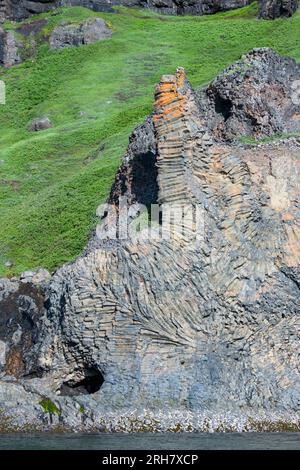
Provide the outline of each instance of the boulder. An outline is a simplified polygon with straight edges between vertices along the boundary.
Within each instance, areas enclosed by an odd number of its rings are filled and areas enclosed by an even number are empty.
[[[271,20],[282,17],[289,17],[293,15],[296,11],[299,5],[299,0],[261,0],[259,6],[260,4],[259,13],[259,17],[263,19]]]
[[[35,119],[29,126],[27,130],[36,132],[46,130],[52,127],[53,126],[52,123],[48,117],[42,117],[44,118],[39,118]]]
[[[86,44],[91,44],[111,37],[112,33],[111,29],[106,25],[105,21],[100,18],[97,18],[88,20],[79,25],[69,24],[57,27],[52,33],[50,37],[50,49],[62,49],[68,47],[77,47]]]

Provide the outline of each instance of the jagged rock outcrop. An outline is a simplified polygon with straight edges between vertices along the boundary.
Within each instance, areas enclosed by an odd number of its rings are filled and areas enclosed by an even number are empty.
[[[118,5],[122,5],[130,7],[145,7],[161,13],[179,15],[187,14],[198,15],[212,14],[221,11],[225,11],[242,7],[249,4],[251,0],[42,0],[0,0],[0,20],[6,18],[14,20],[20,20],[26,18],[32,14],[41,13],[50,10],[59,6],[83,6],[91,9],[95,11],[113,11],[112,7]]]
[[[300,376],[298,356],[300,331],[299,277],[300,271],[300,220],[299,216],[300,140],[295,138],[266,144],[244,146],[231,143],[232,126],[216,134],[210,122],[212,109],[205,110],[201,97],[209,108],[215,107],[215,101],[207,101],[217,82],[229,86],[228,70],[205,90],[195,94],[181,69],[176,74],[163,76],[156,90],[154,113],[134,133],[109,198],[109,205],[98,210],[102,221],[82,257],[58,270],[47,285],[42,285],[44,303],[32,323],[38,322],[38,336],[29,352],[21,343],[23,370],[34,378],[19,378],[19,382],[6,374],[0,382],[0,410],[16,424],[27,422],[44,426],[47,419],[41,417],[40,397],[49,397],[60,410],[51,423],[80,428],[143,430],[206,429],[203,423],[209,419],[212,428],[255,429],[255,421],[266,427],[273,421],[287,421],[300,427]],[[255,102],[261,93],[261,106],[267,103],[263,96],[272,72],[284,63],[287,76],[285,89],[280,88],[283,105],[289,94],[291,77],[300,79],[299,66],[291,61],[285,62],[272,51],[263,49],[252,52],[243,59],[246,69],[252,62],[256,86],[236,88],[241,99],[244,88],[244,104]],[[5,300],[19,289],[20,280],[4,286],[2,296]],[[152,226],[142,223],[153,202],[160,205],[161,216],[155,207],[151,214]],[[7,356],[13,348],[11,334],[7,342],[4,337],[6,354],[3,360],[3,370],[7,372]],[[272,112],[282,113],[276,107],[267,106],[268,122],[273,122]],[[261,126],[259,136],[269,135],[272,127]],[[125,213],[121,197],[126,196],[130,204],[129,211]],[[24,406],[15,405],[19,389]],[[253,137],[257,135],[255,126],[247,128]],[[125,416],[124,426],[120,428],[119,416]],[[300,113],[300,104],[295,103],[294,113]],[[240,83],[245,81],[244,73],[241,67]],[[0,312],[8,305],[0,301]],[[277,85],[271,83],[271,87],[277,94]],[[117,237],[113,237],[117,219]],[[14,310],[20,315],[19,303]],[[77,411],[84,406],[83,416]],[[287,124],[292,117],[286,113]],[[18,316],[21,331],[23,322]]]
[[[277,18],[284,17],[289,17],[293,15],[296,11],[299,5],[299,0],[261,0],[260,3],[259,14],[260,18],[272,20]]]
[[[62,49],[68,47],[76,47],[87,44],[91,44],[111,37],[112,31],[107,25],[103,19],[99,18],[95,18],[78,25],[68,24],[70,25],[63,25],[56,28],[52,32],[49,40],[51,49]]]
[[[255,49],[222,73],[205,89],[197,92],[198,104],[206,123],[215,137],[223,139],[234,139],[241,136],[260,138],[282,133],[292,133],[299,130],[299,85],[300,65],[291,59],[281,57],[266,47],[265,49]]]

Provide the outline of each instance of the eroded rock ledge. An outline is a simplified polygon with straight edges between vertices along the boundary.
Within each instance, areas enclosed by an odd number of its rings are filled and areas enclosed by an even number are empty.
[[[286,425],[298,430],[300,421],[300,376],[298,356],[300,329],[299,305],[300,227],[299,222],[300,140],[296,137],[258,145],[242,145],[235,141],[239,133],[251,137],[270,137],[279,130],[300,132],[300,105],[295,97],[294,81],[300,78],[299,65],[289,59],[283,59],[270,49],[253,50],[233,67],[222,74],[204,90],[194,92],[180,68],[175,75],[163,76],[156,90],[154,113],[132,134],[128,152],[118,173],[109,198],[112,205],[102,212],[102,228],[92,238],[83,256],[58,270],[49,281],[36,285],[30,281],[20,290],[20,281],[4,281],[1,285],[0,310],[3,318],[9,304],[10,326],[2,326],[2,378],[0,382],[0,408],[10,426],[15,428],[25,423],[40,427],[59,426],[81,429],[165,430],[226,429],[237,430],[280,429]],[[173,203],[180,207],[188,205],[203,214],[204,229],[200,238],[195,240],[189,223],[174,224],[170,239],[159,239],[155,230],[151,239],[111,239],[113,213],[120,211],[119,196],[126,196],[135,207],[127,222],[134,222],[141,212],[136,204]],[[231,115],[218,115],[220,97],[231,101]],[[26,344],[27,320],[31,317],[30,341]],[[182,237],[177,229],[185,227]]]

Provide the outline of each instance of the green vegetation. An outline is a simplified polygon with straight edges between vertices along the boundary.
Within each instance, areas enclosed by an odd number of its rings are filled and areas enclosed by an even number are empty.
[[[242,136],[238,138],[238,142],[245,145],[249,145],[268,144],[275,143],[281,140],[288,139],[295,137],[299,137],[299,133],[284,133],[280,134],[275,134],[271,136],[262,138],[258,140],[257,140],[253,137],[246,136]]]
[[[42,408],[45,413],[49,413],[49,415],[58,415],[58,417],[61,413],[61,412],[57,406],[48,398],[43,398],[40,404]]]
[[[0,275],[11,275],[41,266],[52,270],[63,263],[72,260],[81,252],[96,221],[95,209],[106,198],[123,154],[126,150],[129,134],[152,110],[154,85],[163,73],[173,73],[178,66],[184,66],[193,87],[205,84],[224,68],[254,47],[271,46],[280,53],[300,60],[300,12],[290,19],[264,21],[256,19],[257,5],[253,4],[243,9],[206,17],[178,17],[160,16],[145,10],[133,10],[119,8],[115,14],[97,14],[84,8],[59,9],[55,14],[41,15],[48,20],[41,33],[41,38],[49,35],[54,26],[64,21],[78,22],[92,16],[100,16],[110,23],[115,31],[112,39],[92,45],[51,53],[46,42],[39,44],[34,59],[29,59],[22,65],[0,72],[0,78],[7,83],[7,104],[0,107]],[[54,124],[54,128],[38,133],[30,133],[27,128],[34,118],[48,116]],[[15,264],[12,268],[4,268],[8,259]],[[16,28],[16,25],[6,23],[6,28]]]

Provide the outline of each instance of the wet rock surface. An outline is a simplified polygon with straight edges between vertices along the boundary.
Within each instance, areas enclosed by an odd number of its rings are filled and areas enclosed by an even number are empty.
[[[295,104],[292,113],[288,112],[291,79],[300,79],[299,66],[292,61],[281,58],[271,50],[254,50],[231,68],[234,90],[230,85],[227,70],[205,89],[195,92],[188,83],[183,69],[178,69],[176,75],[164,75],[156,89],[154,113],[132,135],[127,153],[118,173],[109,198],[111,205],[101,210],[102,225],[92,238],[84,254],[71,264],[64,266],[40,286],[25,283],[26,289],[34,289],[33,293],[20,291],[20,281],[3,281],[0,314],[3,319],[2,378],[0,382],[0,410],[14,429],[26,423],[41,428],[60,426],[67,428],[113,430],[205,430],[209,429],[253,430],[288,425],[300,429],[300,377],[298,359],[300,330],[299,303],[300,230],[299,217],[300,141],[297,137],[256,145],[243,145],[232,142],[245,119],[248,136],[275,135],[278,120],[288,130],[300,108]],[[132,205],[126,219],[131,228],[139,218],[144,208],[156,202],[164,207],[188,208],[187,217],[174,220],[166,233],[159,216],[150,234],[146,226],[127,237],[112,239],[114,217],[121,214],[119,196],[126,196]],[[210,96],[210,90],[218,90],[230,98],[238,96],[243,104],[234,115],[236,120],[230,127],[213,125],[215,102]],[[32,322],[32,347],[28,350],[21,345],[24,367],[9,367],[18,324],[25,333],[24,310]],[[249,126],[244,116],[250,104],[256,109],[256,102],[266,119],[261,127]],[[265,99],[266,85],[272,75],[274,80],[269,87],[281,96],[277,107]],[[191,223],[196,213],[201,213],[199,236],[195,238],[195,224]],[[255,87],[246,79],[243,64],[253,72]],[[53,405],[42,406],[46,397]],[[8,317],[12,317],[12,326],[7,328]]]

